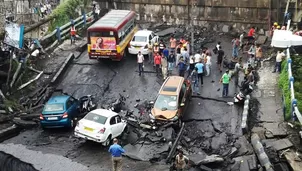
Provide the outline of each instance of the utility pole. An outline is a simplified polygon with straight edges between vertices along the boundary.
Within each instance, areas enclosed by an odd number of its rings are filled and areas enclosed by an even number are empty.
[[[194,22],[193,24],[194,20],[194,16],[193,18],[192,14],[191,12],[191,29],[192,27],[191,36],[191,52],[193,56],[194,54]],[[192,4],[191,8],[193,12],[194,4],[194,0],[191,0],[192,2],[191,6]]]

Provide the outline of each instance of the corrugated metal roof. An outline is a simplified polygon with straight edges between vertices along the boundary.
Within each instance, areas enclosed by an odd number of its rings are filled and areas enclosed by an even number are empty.
[[[125,17],[131,13],[131,11],[127,10],[112,10],[110,11],[95,23],[91,26],[90,27],[90,28],[95,27],[115,27],[119,25],[123,20]]]

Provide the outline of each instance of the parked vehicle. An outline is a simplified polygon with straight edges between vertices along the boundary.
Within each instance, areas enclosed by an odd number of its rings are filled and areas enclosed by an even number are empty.
[[[112,111],[103,109],[97,109],[90,112],[82,119],[78,122],[74,132],[75,136],[81,138],[101,143],[105,146],[109,145],[111,140],[121,135],[122,135],[123,131],[125,131],[127,124],[118,114]]]
[[[93,95],[88,95],[81,97],[79,100],[80,103],[79,108],[81,114],[85,114],[97,108],[97,106],[95,98]]]
[[[242,82],[240,88],[240,92],[237,94],[235,94],[234,101],[236,103],[244,103],[245,100],[247,95],[248,95],[253,92],[253,88],[251,84],[245,80],[243,81]]]
[[[159,38],[153,31],[147,30],[140,30],[136,32],[131,41],[129,45],[128,50],[129,54],[133,54],[134,55],[138,54],[138,53],[140,50],[143,55],[148,55],[148,45],[150,40],[152,44],[153,45],[156,41],[157,43]]]
[[[191,84],[189,80],[185,80],[183,77],[177,76],[169,76],[163,84],[157,96],[152,109],[151,108],[151,112],[150,116],[152,120],[173,122],[177,123],[181,125],[181,118],[184,114],[189,104],[192,95],[192,91]]]
[[[40,123],[42,128],[52,128],[67,127],[71,128],[75,126],[75,121],[77,117],[79,117],[80,113],[78,109],[79,105],[79,100],[78,100],[71,96],[67,95],[59,95],[61,96],[57,96],[51,97],[45,105],[40,116]]]
[[[111,10],[104,16],[97,21],[87,29],[87,33],[88,41],[87,39],[88,54],[90,59],[102,59],[106,58],[114,61],[118,61],[122,60],[122,58],[126,56],[126,49],[133,36],[138,29],[135,22],[136,15],[134,11],[124,10]]]

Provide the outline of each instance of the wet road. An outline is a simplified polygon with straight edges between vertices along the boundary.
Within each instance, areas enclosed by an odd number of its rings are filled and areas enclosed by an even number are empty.
[[[140,77],[137,72],[138,67],[136,63],[136,56],[129,56],[121,62],[100,62],[88,59],[87,51],[69,67],[63,78],[58,88],[63,88],[65,92],[72,94],[76,97],[80,97],[89,94],[95,94],[100,105],[109,103],[117,98],[119,93],[129,96],[126,101],[127,109],[134,110],[134,114],[138,114],[138,110],[134,106],[137,100],[154,100],[160,87],[163,82],[161,78],[156,77],[155,73],[146,73]],[[88,142],[74,138],[72,131],[62,130],[53,130],[43,131],[38,128],[22,132],[18,136],[4,142],[0,147],[22,159],[26,158],[25,156],[33,155],[37,158],[46,158],[50,162],[42,164],[40,160],[29,161],[42,170],[61,170],[68,171],[77,170],[74,168],[85,168],[81,170],[101,170],[108,171],[111,167],[111,158],[107,151],[109,147],[104,147],[99,144]],[[194,98],[186,115],[185,120],[193,123],[195,121],[205,124],[217,123],[222,126],[222,132],[228,135],[237,137],[241,135],[239,127],[241,117],[236,106],[230,106],[223,102],[218,102],[214,100],[209,100]],[[219,72],[216,65],[216,56],[212,57],[212,71],[210,76],[204,78],[204,86],[200,88],[202,97],[210,97],[216,99],[221,99],[222,90],[216,91],[223,86],[218,82],[222,74]],[[155,170],[160,171],[168,170],[168,166],[157,164],[152,164],[148,162],[143,162],[135,161],[125,158],[124,161],[124,170],[134,171],[138,171],[142,170],[151,171]],[[55,161],[62,161],[73,167],[63,167],[59,168]],[[236,92],[233,84],[230,84],[230,96]],[[153,66],[147,64],[144,71],[153,71]],[[194,132],[201,134],[195,127],[188,127]],[[224,46],[226,53],[231,50],[227,44]],[[20,150],[25,152],[21,155],[17,153]],[[213,44],[208,47],[214,47]],[[232,99],[223,99],[227,101]]]

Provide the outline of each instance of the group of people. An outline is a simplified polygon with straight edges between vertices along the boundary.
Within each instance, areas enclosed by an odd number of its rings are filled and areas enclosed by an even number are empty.
[[[34,12],[40,16],[42,18],[43,18],[51,13],[52,9],[52,8],[51,4],[47,2],[47,3],[42,4],[42,3],[37,4],[35,8],[34,6]]]

